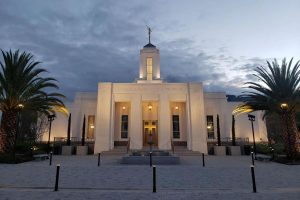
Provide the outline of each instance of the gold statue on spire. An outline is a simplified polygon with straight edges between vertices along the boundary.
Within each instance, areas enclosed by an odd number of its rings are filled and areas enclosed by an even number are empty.
[[[149,41],[150,44],[151,42],[150,43],[151,40],[151,34],[152,30],[151,29],[148,25],[146,25],[148,33]]]

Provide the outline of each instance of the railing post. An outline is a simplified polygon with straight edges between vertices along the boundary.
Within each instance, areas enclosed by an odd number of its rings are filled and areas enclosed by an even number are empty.
[[[253,167],[255,165],[254,162],[254,152],[251,152],[252,163]]]
[[[152,166],[152,152],[149,152],[150,165],[151,168]]]
[[[257,192],[256,187],[255,174],[254,170],[254,166],[252,164],[251,167],[251,174],[252,178],[253,192],[256,193]]]
[[[202,162],[204,168],[205,166],[205,157],[203,152],[202,154]]]
[[[101,153],[98,153],[98,168],[100,165],[100,159]]]
[[[60,164],[58,164],[57,167],[56,171],[56,175],[55,186],[54,191],[58,191],[58,187],[59,177],[60,168]]]
[[[50,152],[49,165],[51,166],[52,165],[52,161],[53,153],[52,151]]]
[[[156,167],[154,164],[153,169],[153,193],[156,193]]]

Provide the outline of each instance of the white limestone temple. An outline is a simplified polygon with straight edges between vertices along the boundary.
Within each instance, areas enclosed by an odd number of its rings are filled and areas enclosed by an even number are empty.
[[[200,152],[207,153],[207,141],[214,140],[217,136],[217,116],[219,114],[221,138],[231,137],[232,115],[233,108],[241,102],[230,101],[224,92],[203,92],[203,83],[169,83],[163,80],[160,71],[160,53],[158,48],[151,43],[149,38],[149,43],[140,50],[140,57],[139,76],[133,83],[123,83],[99,82],[97,92],[81,93],[77,93],[73,103],[67,104],[72,114],[72,137],[81,138],[81,134],[83,117],[85,115],[87,120],[86,133],[87,138],[95,140],[94,153],[111,150],[116,146],[125,145],[130,139],[130,149],[142,149],[148,145],[149,140],[152,140],[154,146],[159,149],[167,150],[171,149],[171,142],[176,145],[186,146],[187,149]],[[252,132],[251,125],[246,114],[236,116],[236,137],[241,138],[247,138],[252,142]],[[55,137],[67,137],[67,117],[60,114],[53,124],[51,139]],[[267,136],[266,129],[261,112],[255,112],[256,120],[254,124],[256,141],[267,141]],[[47,133],[43,137],[47,139]]]

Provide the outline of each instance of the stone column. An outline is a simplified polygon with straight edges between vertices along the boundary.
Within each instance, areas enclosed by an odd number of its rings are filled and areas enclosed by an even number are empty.
[[[190,141],[191,149],[194,151],[198,151],[203,153],[207,153],[207,141],[205,121],[206,119],[204,108],[204,102],[203,89],[202,84],[198,83],[190,83],[189,85],[188,83],[189,91],[189,102],[190,110],[189,108],[190,114],[190,124],[191,122],[190,129]]]
[[[142,149],[143,145],[143,139],[142,120],[142,114],[141,95],[139,94],[133,94],[131,100],[130,123],[129,133],[130,141],[130,149]]]
[[[160,96],[159,112],[158,131],[158,148],[161,149],[170,150],[171,148],[171,121],[170,104],[169,99],[167,94],[163,94],[163,92]]]
[[[110,150],[110,146],[112,134],[111,125],[112,113],[112,83],[99,83],[98,88],[97,109],[96,113],[95,128],[95,142],[94,153],[96,154],[101,152]]]

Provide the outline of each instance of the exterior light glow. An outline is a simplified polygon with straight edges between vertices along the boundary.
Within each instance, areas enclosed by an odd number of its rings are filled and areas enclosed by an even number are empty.
[[[121,108],[124,110],[127,108],[124,106]]]
[[[18,108],[21,109],[25,108],[24,107],[24,105],[22,104],[18,104]]]
[[[174,108],[177,110],[180,108],[177,106]]]
[[[94,129],[94,125],[91,125],[90,128],[93,129]]]
[[[282,108],[280,109],[287,110],[288,108],[288,104],[286,103],[281,103],[280,107]]]
[[[148,110],[152,110],[152,108],[153,108],[151,104],[148,105]]]
[[[208,124],[207,129],[211,129],[212,128],[210,124],[209,126]]]

